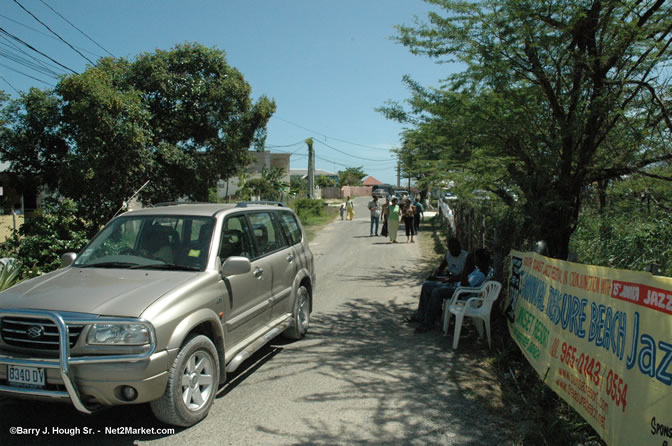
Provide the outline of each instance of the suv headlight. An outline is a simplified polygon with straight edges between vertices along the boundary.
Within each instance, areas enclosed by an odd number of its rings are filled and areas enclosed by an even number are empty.
[[[87,338],[87,344],[92,345],[145,345],[150,343],[150,332],[148,326],[141,324],[94,324],[89,330]]]

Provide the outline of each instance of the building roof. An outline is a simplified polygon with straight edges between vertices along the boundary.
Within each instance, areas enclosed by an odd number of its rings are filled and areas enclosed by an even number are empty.
[[[338,177],[338,174],[333,172],[328,171],[319,169],[315,169],[314,174],[316,176]],[[290,176],[307,176],[309,170],[305,169],[290,169]]]
[[[372,176],[369,176],[363,180],[363,185],[366,186],[370,186],[381,185],[385,183],[383,183]]]

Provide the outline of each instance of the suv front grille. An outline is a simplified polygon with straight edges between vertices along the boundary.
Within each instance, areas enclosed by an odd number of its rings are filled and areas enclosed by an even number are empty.
[[[57,326],[51,321],[47,319],[30,318],[6,317],[0,319],[1,335],[4,342],[8,345],[24,348],[42,350],[59,351],[59,334]],[[84,325],[78,325],[68,324],[69,332],[69,341],[70,347],[73,347],[77,341],[83,329]]]

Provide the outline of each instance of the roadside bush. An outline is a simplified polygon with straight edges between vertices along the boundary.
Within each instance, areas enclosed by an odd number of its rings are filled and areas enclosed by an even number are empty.
[[[4,290],[11,287],[19,281],[19,276],[21,269],[21,263],[14,259],[6,258],[0,261],[0,291]]]
[[[77,215],[77,205],[71,200],[66,199],[60,202],[54,199],[47,199],[43,204],[43,208],[37,212],[35,216],[27,219],[16,234],[0,245],[0,256],[5,257],[13,257],[22,265],[19,275],[21,279],[32,277],[57,269],[60,265],[60,256],[66,252],[79,252],[88,241],[88,236],[85,223]]]
[[[324,200],[315,199],[304,198],[294,201],[293,208],[301,220],[307,217],[319,217],[323,215],[325,204]]]
[[[639,215],[635,213],[630,213],[623,215],[598,215],[584,214],[580,219],[578,227],[573,236],[570,247],[577,255],[578,259],[582,263],[639,271],[644,270],[649,263],[659,264],[661,274],[672,277],[672,227],[672,216],[661,212],[656,215]]]

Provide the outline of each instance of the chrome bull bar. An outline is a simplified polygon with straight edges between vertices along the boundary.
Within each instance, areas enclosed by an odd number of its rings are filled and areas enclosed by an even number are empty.
[[[50,320],[57,327],[59,335],[59,359],[15,358],[0,352],[0,364],[51,369],[58,369],[65,387],[66,391],[40,389],[36,388],[0,385],[0,393],[10,393],[20,395],[27,395],[60,399],[70,399],[75,408],[81,412],[89,414],[93,412],[82,401],[69,366],[73,365],[118,362],[133,362],[145,359],[154,353],[156,346],[156,336],[154,328],[150,323],[141,319],[107,318],[99,318],[93,315],[89,318],[78,318],[69,322],[84,325],[101,324],[125,324],[132,323],[146,326],[150,335],[150,349],[144,353],[125,355],[83,356],[74,358],[70,357],[69,327],[60,313],[53,311],[22,309],[0,309],[0,319],[6,317],[20,317]]]

